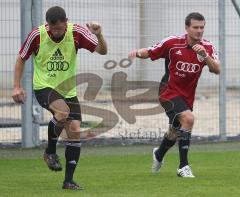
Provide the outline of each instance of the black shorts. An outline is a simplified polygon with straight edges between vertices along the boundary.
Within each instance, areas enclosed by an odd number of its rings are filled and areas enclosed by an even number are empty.
[[[41,106],[49,111],[54,115],[54,113],[49,107],[50,104],[54,101],[59,99],[63,99],[66,103],[70,109],[70,113],[68,119],[81,121],[82,120],[81,113],[80,103],[79,102],[77,96],[70,98],[65,98],[52,88],[43,88],[45,89],[35,90],[34,90],[36,98],[38,102]]]
[[[186,102],[181,96],[178,96],[165,102],[161,102],[162,107],[164,108],[167,115],[169,119],[169,124],[170,124],[175,128],[180,128],[181,126],[181,125],[178,119],[178,115],[187,110],[193,111],[188,107],[188,106]]]

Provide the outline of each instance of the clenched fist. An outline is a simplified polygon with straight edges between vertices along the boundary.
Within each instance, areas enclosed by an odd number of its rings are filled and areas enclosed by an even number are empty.
[[[12,91],[12,96],[13,100],[17,103],[24,103],[26,99],[26,94],[23,88],[14,88],[13,93]]]
[[[87,24],[86,25],[90,31],[92,33],[96,35],[96,36],[100,34],[101,34],[101,25],[99,23],[92,21],[94,22],[91,22]]]

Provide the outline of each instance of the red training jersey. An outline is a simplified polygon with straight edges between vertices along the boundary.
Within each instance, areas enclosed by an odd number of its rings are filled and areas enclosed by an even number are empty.
[[[94,52],[96,47],[98,43],[97,39],[86,29],[80,25],[74,24],[73,27],[73,35],[76,52],[77,54],[78,49],[84,48],[85,49],[89,50],[90,52]],[[27,38],[21,48],[19,52],[19,54],[23,60],[27,60],[32,53],[34,53],[36,56],[39,50],[40,40],[40,33],[38,28],[36,28],[29,33]],[[51,38],[52,35],[47,24],[45,26],[48,33]]]
[[[165,66],[166,70],[165,74],[162,79],[161,84],[165,84],[163,89],[160,85],[160,100],[164,101],[169,100],[177,96],[181,96],[187,103],[191,110],[193,108],[193,104],[195,96],[195,92],[199,78],[201,74],[203,68],[206,64],[203,58],[195,52],[187,42],[187,35],[183,35],[179,36],[172,36],[167,38],[163,40],[159,43],[151,47],[149,47],[148,52],[150,57],[153,61],[161,58],[165,58]],[[212,43],[204,39],[202,39],[199,44],[203,45],[207,52],[209,56],[216,60],[218,60],[217,54],[215,48]]]

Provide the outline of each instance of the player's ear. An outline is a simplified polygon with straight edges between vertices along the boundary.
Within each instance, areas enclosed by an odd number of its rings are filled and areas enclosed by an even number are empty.
[[[66,25],[68,21],[68,18],[66,18],[64,22],[65,22]]]
[[[188,32],[189,28],[189,26],[185,25],[185,31]]]

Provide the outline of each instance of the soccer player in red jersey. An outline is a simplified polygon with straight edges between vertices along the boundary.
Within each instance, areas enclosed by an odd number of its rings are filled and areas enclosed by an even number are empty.
[[[77,97],[76,86],[76,80],[72,80],[71,86],[66,87],[66,81],[70,78],[74,78],[77,74],[77,53],[79,49],[85,49],[91,52],[96,52],[102,55],[107,54],[107,45],[102,33],[101,27],[98,23],[94,22],[89,23],[86,28],[79,25],[70,23],[66,17],[65,9],[55,6],[48,9],[46,13],[47,25],[42,25],[30,32],[26,40],[20,50],[15,66],[14,89],[12,95],[14,102],[23,103],[25,99],[25,92],[21,85],[21,81],[25,62],[32,54],[34,61],[34,70],[33,83],[35,95],[37,100],[41,106],[51,112],[53,116],[48,125],[48,145],[44,154],[44,159],[50,170],[57,171],[61,171],[62,167],[56,152],[56,145],[60,134],[64,128],[68,133],[68,138],[66,142],[65,156],[66,160],[65,177],[62,189],[81,189],[82,187],[73,181],[73,175],[80,157],[81,144],[80,141],[80,131],[81,115],[80,104]],[[61,84],[65,84],[65,86],[58,87]]]
[[[178,139],[180,162],[177,172],[177,175],[181,177],[194,177],[194,176],[188,162],[188,152],[190,143],[191,133],[194,123],[194,117],[192,112],[195,95],[195,91],[197,86],[198,80],[205,65],[208,66],[210,72],[217,74],[220,74],[220,65],[215,48],[209,41],[203,39],[203,35],[205,26],[205,19],[203,15],[199,13],[190,13],[185,20],[185,24],[186,34],[179,36],[172,36],[151,47],[134,50],[128,54],[131,59],[136,57],[144,59],[149,58],[153,61],[164,57],[166,71],[160,85],[159,98],[161,104],[165,110],[169,120],[169,129],[167,133],[166,132],[159,148],[153,148],[153,159],[152,172],[155,173],[159,172],[163,162],[163,158],[166,153],[175,143]]]

